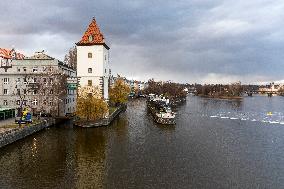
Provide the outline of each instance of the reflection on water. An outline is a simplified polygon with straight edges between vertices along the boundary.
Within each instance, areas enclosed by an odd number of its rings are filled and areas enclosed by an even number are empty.
[[[283,115],[284,98],[278,97],[259,97],[245,98],[241,101],[218,100],[195,97],[188,97],[187,102],[178,108],[177,125],[164,126],[155,124],[151,116],[147,112],[145,100],[134,100],[129,103],[127,111],[123,114],[108,127],[90,129],[73,127],[69,123],[48,129],[1,149],[0,150],[0,188],[284,188],[284,127],[280,124],[270,124],[274,122],[281,122]],[[273,112],[268,117],[267,112]],[[266,123],[265,119],[271,121]]]

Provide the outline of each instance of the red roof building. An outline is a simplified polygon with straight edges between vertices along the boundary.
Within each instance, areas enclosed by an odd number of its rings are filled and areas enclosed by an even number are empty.
[[[92,21],[89,25],[86,31],[79,42],[75,44],[78,46],[86,46],[99,45],[103,45],[108,49],[110,48],[105,44],[104,37],[99,28],[96,22],[95,18],[94,17]]]
[[[19,53],[18,53],[13,49],[9,50],[11,49],[8,49],[0,48],[0,57],[6,59],[24,59],[25,56],[23,54]]]

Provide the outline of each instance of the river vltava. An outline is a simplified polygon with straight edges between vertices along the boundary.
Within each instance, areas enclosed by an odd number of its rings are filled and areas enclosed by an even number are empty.
[[[136,100],[129,102],[127,111],[123,114],[108,127],[88,129],[73,127],[68,123],[55,127],[50,128],[0,149],[0,188],[25,188],[29,189],[48,188],[108,188],[112,189],[127,188],[171,188],[175,189],[202,188],[268,188],[272,189],[284,188],[284,97],[271,97],[258,96],[256,97],[246,97],[241,101],[218,100],[195,97],[188,97],[186,103],[178,108],[177,124],[173,126],[164,126],[155,124],[146,109],[146,104],[144,100]]]

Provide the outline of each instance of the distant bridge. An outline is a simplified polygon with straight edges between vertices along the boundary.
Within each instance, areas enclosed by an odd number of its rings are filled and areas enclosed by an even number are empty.
[[[279,94],[279,92],[277,91],[265,90],[267,91],[261,90],[253,90],[249,91],[245,91],[244,93],[248,95],[248,96],[252,96],[254,94],[266,94],[270,97],[274,94]]]

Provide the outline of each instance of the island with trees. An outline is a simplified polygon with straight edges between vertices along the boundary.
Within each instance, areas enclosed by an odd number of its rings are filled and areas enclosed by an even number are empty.
[[[196,88],[196,95],[200,96],[201,97],[215,98],[226,99],[242,99],[242,93],[243,89],[241,84],[240,82],[236,82],[234,83],[225,85],[221,84],[200,85]]]

